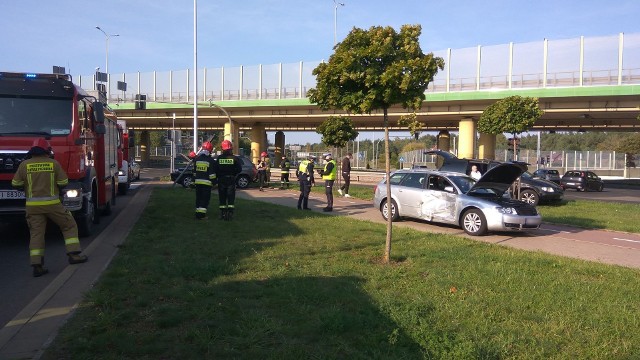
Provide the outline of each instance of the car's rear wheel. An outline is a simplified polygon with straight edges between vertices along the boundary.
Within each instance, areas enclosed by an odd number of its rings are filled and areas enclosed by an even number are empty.
[[[399,218],[398,210],[397,209],[397,205],[394,200],[391,200],[391,220],[396,222]],[[389,212],[389,208],[386,200],[384,200],[381,206],[380,210],[382,215],[385,220],[388,220]]]
[[[464,231],[468,234],[474,236],[480,236],[486,234],[487,230],[487,223],[483,213],[477,209],[470,209],[464,213],[462,218],[461,225]]]
[[[244,175],[241,175],[237,177],[236,182],[236,186],[241,189],[244,189],[248,187],[250,183],[250,179],[248,176]]]
[[[604,187],[603,184],[599,184],[597,190],[597,191],[602,192]]]
[[[537,206],[539,202],[539,196],[535,191],[531,190],[525,190],[520,193],[520,201],[527,203],[533,206]]]

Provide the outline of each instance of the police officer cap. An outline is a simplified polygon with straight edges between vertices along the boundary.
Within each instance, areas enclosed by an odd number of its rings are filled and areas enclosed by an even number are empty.
[[[314,155],[309,155],[308,159],[311,160],[315,160],[318,158]]]
[[[325,158],[326,160],[330,160],[332,159],[332,155],[329,153],[327,154],[325,154]]]

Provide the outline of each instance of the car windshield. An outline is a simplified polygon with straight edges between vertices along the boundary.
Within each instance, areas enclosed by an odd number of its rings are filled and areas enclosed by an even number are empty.
[[[559,172],[556,170],[547,170],[547,174],[548,173],[552,175],[559,175]]]
[[[533,175],[527,171],[527,172],[522,173],[521,177],[525,179],[529,179],[533,178]]]
[[[464,193],[467,193],[476,182],[477,181],[472,178],[467,176],[452,176],[448,178]]]

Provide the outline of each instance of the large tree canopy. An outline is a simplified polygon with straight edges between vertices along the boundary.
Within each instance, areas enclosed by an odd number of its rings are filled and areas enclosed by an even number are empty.
[[[368,113],[382,108],[384,116],[385,140],[385,172],[388,179],[390,172],[390,154],[388,120],[388,108],[395,104],[400,104],[405,108],[415,110],[420,108],[425,98],[424,93],[438,70],[444,68],[443,58],[434,57],[432,53],[424,54],[419,46],[420,25],[404,25],[399,34],[391,27],[374,26],[367,30],[354,28],[344,40],[335,47],[334,53],[327,63],[322,63],[312,71],[317,81],[317,88],[308,90],[310,101],[317,104],[322,109],[338,109],[357,114]],[[388,216],[387,233],[384,261],[389,262],[391,246],[392,216]],[[390,208],[392,203],[390,184],[386,183],[387,197],[386,204]]]
[[[531,128],[544,112],[538,108],[538,98],[526,97],[515,96],[500,99],[485,109],[478,122],[478,131],[487,134],[491,134],[495,135],[503,133],[519,134]]]
[[[378,109],[387,109],[392,105],[401,103],[404,108],[418,109],[425,98],[424,93],[438,70],[444,68],[444,60],[439,57],[434,57],[432,53],[424,54],[420,47],[418,39],[421,33],[421,25],[403,25],[399,34],[391,27],[374,26],[367,30],[354,28],[342,43],[338,44],[328,63],[321,63],[312,71],[317,80],[317,87],[309,90],[309,100],[323,109],[342,109],[348,112],[362,114]]]
[[[317,128],[316,132],[322,135],[322,142],[327,145],[332,147],[341,148],[345,146],[348,142],[356,139],[359,133],[354,128],[353,123],[349,117],[337,116],[330,116]]]

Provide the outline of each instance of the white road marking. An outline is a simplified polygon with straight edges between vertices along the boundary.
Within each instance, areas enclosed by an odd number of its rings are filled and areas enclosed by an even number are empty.
[[[640,241],[636,240],[625,239],[621,238],[614,238],[616,237],[612,238],[615,240],[624,241],[636,243],[640,243]]]

